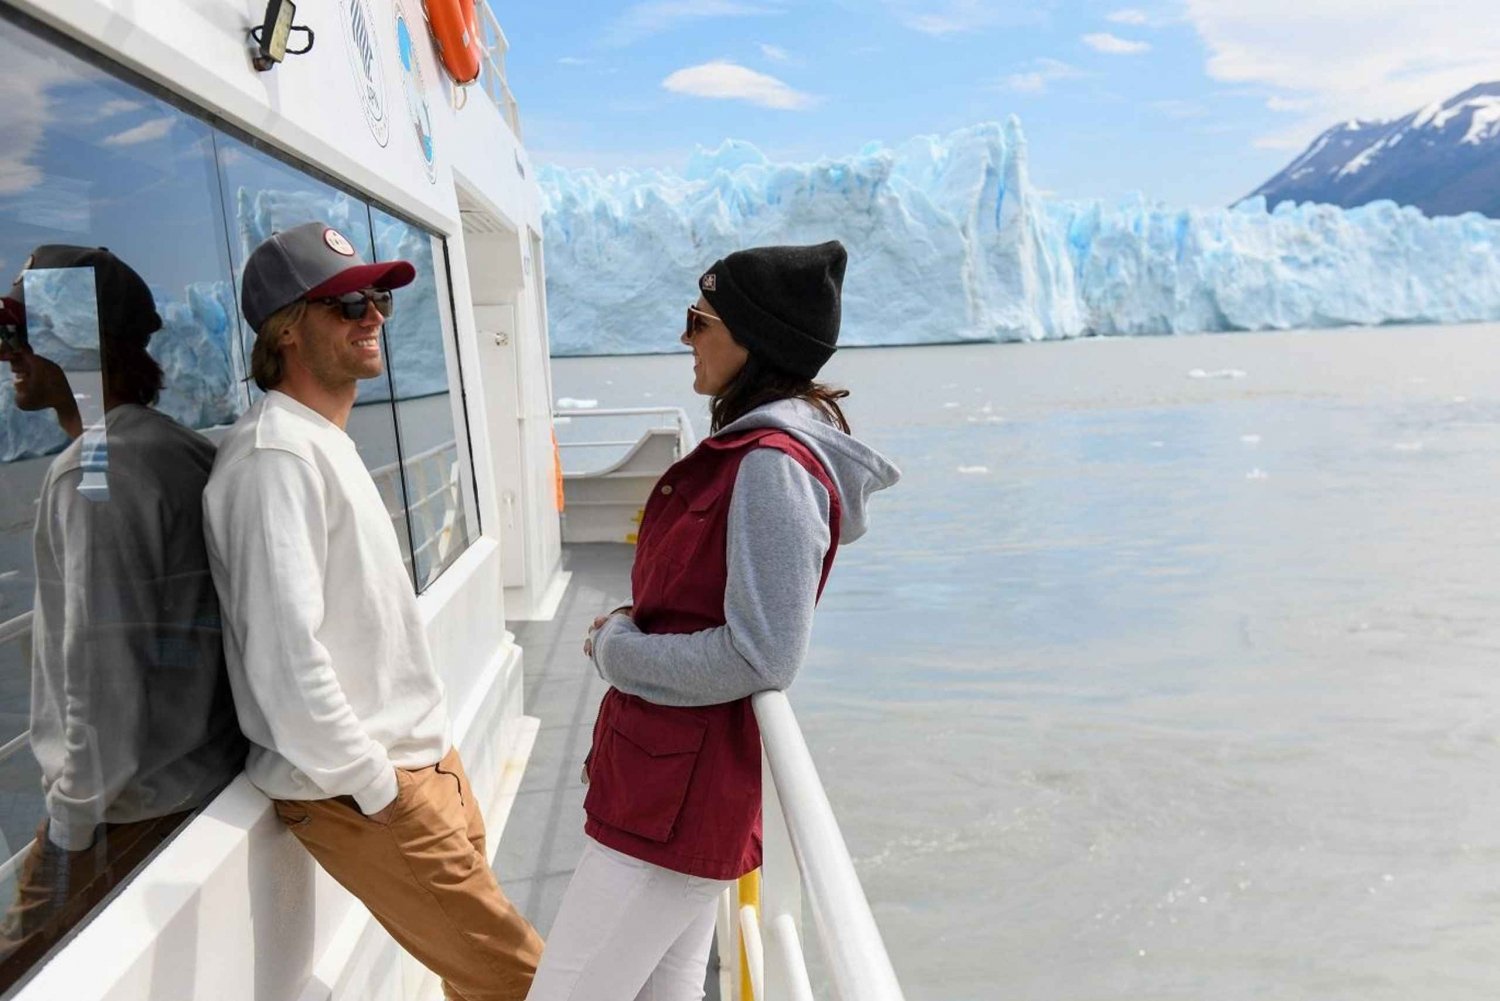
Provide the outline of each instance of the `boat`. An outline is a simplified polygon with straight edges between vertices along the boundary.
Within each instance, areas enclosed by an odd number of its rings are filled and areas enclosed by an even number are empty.
[[[588,598],[627,584],[632,525],[655,476],[693,444],[685,416],[631,438],[617,462],[564,477],[554,446],[541,198],[504,62],[509,43],[488,0],[478,0],[480,71],[472,87],[454,80],[418,0],[0,0],[0,47],[8,63],[12,97],[0,114],[10,140],[0,174],[0,271],[32,277],[30,249],[51,244],[106,246],[148,284],[161,320],[150,346],[165,375],[157,408],[214,441],[256,396],[246,378],[251,338],[238,309],[238,278],[248,251],[275,230],[318,218],[370,260],[407,258],[419,272],[385,329],[387,377],[363,385],[349,426],[396,529],[448,700],[456,740],[486,811],[490,853],[520,859],[541,840],[521,835],[572,803],[557,771],[588,735],[549,714],[574,709],[584,687],[556,706],[527,686],[577,648],[576,619],[598,613]],[[437,979],[403,952],[360,904],[316,867],[242,773],[232,775],[183,815],[168,837],[110,877],[105,895],[0,990],[21,999],[411,1000],[441,996]],[[767,692],[755,700],[765,739],[767,859],[763,879],[746,880],[722,902],[714,988],[725,998],[810,998],[803,911],[811,914],[839,997],[898,998],[901,992],[785,695]],[[38,491],[68,439],[50,413],[19,413],[14,385],[0,396],[0,671],[7,699],[0,717],[0,892],[13,893],[43,806],[26,707],[34,645],[32,528]],[[73,334],[101,318],[69,313],[66,325],[31,330],[33,345],[50,344],[91,429],[106,429],[98,352]],[[87,473],[104,485],[120,453],[87,434]],[[537,753],[539,730],[561,728],[565,747]],[[539,870],[502,873],[508,887],[542,878]],[[25,277],[26,309],[46,290]]]

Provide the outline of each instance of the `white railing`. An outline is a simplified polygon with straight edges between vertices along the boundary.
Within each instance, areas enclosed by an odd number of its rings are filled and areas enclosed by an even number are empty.
[[[489,98],[501,112],[518,142],[522,139],[518,105],[508,85],[505,73],[505,57],[508,50],[508,41],[490,5],[489,0],[481,0],[477,3],[484,53],[479,84]]]
[[[464,544],[464,540],[455,531],[459,514],[462,510],[461,479],[456,440],[450,440],[411,456],[400,463],[391,463],[370,471],[399,537],[404,534],[406,522],[410,518],[412,559],[418,567],[443,566],[456,546]],[[410,496],[402,497],[402,470]],[[429,557],[430,561],[423,564],[422,557]]]
[[[832,810],[786,695],[768,690],[751,698],[763,744],[763,865],[760,878],[730,890],[721,904],[718,933],[721,968],[721,996],[727,1001],[810,1001],[813,997],[802,945],[801,914],[804,891],[836,996],[843,1001],[903,1001],[902,991]]]
[[[552,412],[555,424],[570,423],[577,418],[659,418],[648,424],[646,430],[657,427],[674,427],[679,439],[679,458],[696,448],[696,439],[688,416],[681,407],[658,407],[620,408],[561,408]],[[606,448],[627,449],[641,441],[640,437],[624,439],[569,439],[559,441],[559,449],[564,450],[587,448]]]

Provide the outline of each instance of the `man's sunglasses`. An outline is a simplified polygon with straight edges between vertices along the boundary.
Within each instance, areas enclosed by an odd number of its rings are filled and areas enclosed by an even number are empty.
[[[24,328],[19,325],[0,322],[0,345],[9,351],[20,352],[27,349],[29,343]]]
[[[353,321],[365,318],[369,306],[373,305],[382,317],[390,317],[394,310],[394,299],[390,290],[377,288],[360,290],[333,297],[321,297],[311,301],[338,309],[344,319]]]
[[[687,309],[685,332],[689,337],[694,336],[707,327],[710,322],[722,319],[713,314],[697,308],[691,304]]]

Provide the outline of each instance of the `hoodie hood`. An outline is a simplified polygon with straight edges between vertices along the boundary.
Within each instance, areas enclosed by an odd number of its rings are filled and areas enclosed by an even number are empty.
[[[785,399],[761,406],[723,428],[713,437],[722,437],[754,429],[772,427],[791,433],[817,456],[838,490],[842,505],[840,545],[858,540],[867,531],[867,506],[870,495],[893,485],[900,480],[900,470],[877,451],[831,424],[815,406],[801,399]]]

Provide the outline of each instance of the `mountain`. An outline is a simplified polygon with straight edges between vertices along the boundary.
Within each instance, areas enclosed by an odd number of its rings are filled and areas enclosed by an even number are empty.
[[[1269,206],[1287,200],[1324,203],[1351,207],[1382,198],[1417,207],[1429,216],[1454,215],[1473,210],[1500,219],[1500,85],[1499,81],[1478,85],[1454,97],[1392,121],[1347,121],[1325,131],[1291,164],[1250,194],[1264,196]]]

